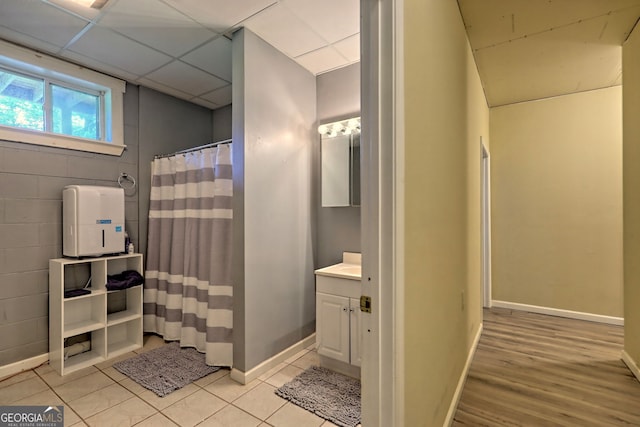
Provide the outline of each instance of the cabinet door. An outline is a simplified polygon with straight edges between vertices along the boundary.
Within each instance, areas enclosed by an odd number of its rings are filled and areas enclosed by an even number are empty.
[[[361,320],[360,301],[354,298],[350,298],[350,347],[351,351],[350,358],[350,364],[357,366],[361,366]]]
[[[316,293],[316,316],[317,320],[316,329],[316,338],[318,346],[318,354],[329,357],[348,363],[350,358],[349,327],[350,316],[349,309],[349,298],[337,296],[328,294]]]

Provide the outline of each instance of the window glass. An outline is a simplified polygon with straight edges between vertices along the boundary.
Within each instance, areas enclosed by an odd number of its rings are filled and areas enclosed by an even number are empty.
[[[100,128],[99,124],[100,116],[100,98],[99,94],[93,94],[52,84],[51,86],[52,94],[52,131],[56,133],[90,139],[100,139]]]
[[[0,125],[43,131],[45,130],[45,122],[43,105],[44,101],[44,80],[30,77],[8,71],[0,68]]]

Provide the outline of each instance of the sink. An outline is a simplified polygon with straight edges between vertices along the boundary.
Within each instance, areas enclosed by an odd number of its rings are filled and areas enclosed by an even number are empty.
[[[314,271],[316,275],[343,278],[353,280],[361,280],[361,267],[359,254],[349,253],[345,252],[343,255],[343,262],[319,269]]]

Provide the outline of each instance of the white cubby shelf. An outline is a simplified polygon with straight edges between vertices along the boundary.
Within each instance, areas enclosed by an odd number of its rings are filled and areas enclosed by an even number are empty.
[[[134,270],[143,275],[143,254],[124,254],[120,255],[91,258],[59,258],[49,260],[49,363],[61,376],[134,350],[141,348],[143,343],[142,321],[143,285],[115,291],[106,290],[107,275],[113,275],[128,270]],[[86,335],[90,347],[85,351],[65,358],[65,343],[81,335]],[[66,298],[64,294],[65,290],[84,287],[90,278],[90,294]],[[117,305],[112,307],[112,301],[116,301]]]

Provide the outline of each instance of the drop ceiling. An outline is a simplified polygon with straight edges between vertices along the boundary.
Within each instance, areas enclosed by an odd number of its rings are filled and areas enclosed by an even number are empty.
[[[71,0],[0,0],[0,38],[45,52],[141,85],[214,109],[231,103],[231,32],[245,26],[300,64],[315,75],[345,66],[359,61],[359,0],[109,0],[102,9],[84,7]]]
[[[622,45],[640,17],[640,0],[457,0],[470,42],[488,103],[491,107],[614,86],[622,84]]]
[[[214,109],[231,103],[231,32],[245,26],[316,75],[360,61],[359,0],[109,0],[101,10],[83,7],[71,0],[0,0],[0,38],[33,48],[124,79]],[[496,106],[612,86],[621,84],[621,47],[640,16],[640,0],[457,0],[489,105]]]

